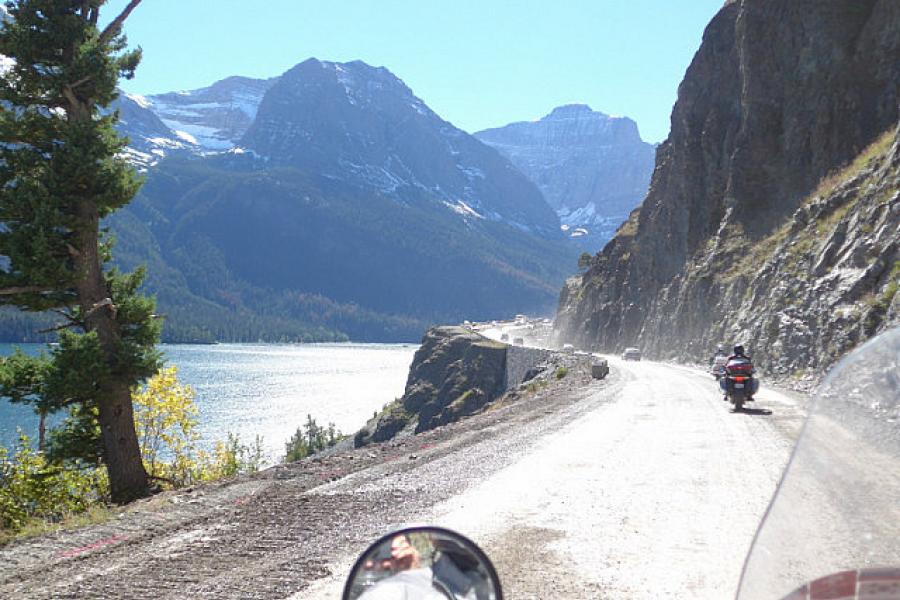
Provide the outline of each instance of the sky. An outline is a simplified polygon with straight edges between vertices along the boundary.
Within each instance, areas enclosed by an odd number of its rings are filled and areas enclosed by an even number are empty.
[[[440,116],[468,132],[541,118],[557,106],[578,101],[605,113],[635,119],[644,140],[655,143],[666,139],[677,87],[701,41],[705,26],[723,4],[723,0],[242,0],[143,0],[126,22],[125,31],[132,46],[141,46],[145,56],[133,80],[121,82],[125,91],[144,95],[204,87],[231,75],[265,78],[276,76],[309,57],[340,62],[358,59],[391,70]],[[100,20],[111,20],[127,4],[127,0],[109,0]]]

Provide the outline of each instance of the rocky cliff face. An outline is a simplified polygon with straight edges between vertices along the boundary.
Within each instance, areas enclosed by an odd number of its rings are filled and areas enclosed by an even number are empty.
[[[560,335],[584,345],[610,350],[639,343],[649,355],[701,359],[719,342],[741,341],[754,348],[761,365],[782,371],[825,366],[844,350],[895,321],[898,232],[894,141],[890,133],[871,149],[866,147],[897,124],[900,74],[900,4],[891,0],[824,1],[737,0],[727,3],[706,29],[702,43],[680,87],[668,140],[658,149],[656,168],[647,198],[595,260],[580,282],[563,290],[558,321]],[[826,175],[851,163],[857,155],[860,159],[829,179]]]
[[[357,447],[390,439],[402,431],[417,433],[431,429],[474,413],[504,392],[506,345],[488,340],[459,327],[434,327],[426,333],[414,358],[403,397],[389,405],[355,436],[354,442]]]
[[[584,250],[596,251],[611,238],[616,229],[645,196],[653,169],[654,147],[641,140],[636,123],[625,117],[611,117],[582,104],[560,106],[538,121],[513,123],[503,127],[476,132],[475,137],[504,154],[541,189],[546,200],[559,216],[565,233]]]

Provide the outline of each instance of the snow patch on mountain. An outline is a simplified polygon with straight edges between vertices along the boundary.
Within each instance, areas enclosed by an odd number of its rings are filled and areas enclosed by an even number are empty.
[[[236,146],[257,115],[259,105],[265,93],[276,79],[263,80],[240,77],[230,77],[204,88],[146,96],[147,107],[157,115],[167,127],[176,132],[181,132],[193,139],[201,151],[208,152],[224,151]]]
[[[444,201],[444,205],[454,212],[463,216],[464,217],[473,217],[478,219],[482,219],[486,218],[462,200],[457,200],[455,203]]]
[[[152,104],[147,98],[139,94],[125,93],[124,96],[131,100],[140,107],[146,109],[151,109]]]

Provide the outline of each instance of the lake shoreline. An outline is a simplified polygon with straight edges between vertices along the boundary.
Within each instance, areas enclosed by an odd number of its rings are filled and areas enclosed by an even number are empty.
[[[179,382],[192,386],[196,392],[195,403],[199,410],[198,429],[202,436],[201,448],[210,449],[216,441],[224,441],[230,433],[239,435],[242,443],[251,444],[257,435],[262,436],[265,455],[270,463],[284,452],[284,445],[310,414],[320,425],[335,424],[343,433],[352,434],[377,411],[403,393],[410,363],[418,345],[333,342],[318,343],[178,344],[159,344],[165,364],[177,367]],[[22,427],[31,438],[37,435],[37,418],[30,407],[12,404],[0,399],[0,445],[10,446],[16,439],[16,427]],[[29,353],[38,353],[46,344],[29,344],[0,344],[0,355],[8,355],[17,345]]]

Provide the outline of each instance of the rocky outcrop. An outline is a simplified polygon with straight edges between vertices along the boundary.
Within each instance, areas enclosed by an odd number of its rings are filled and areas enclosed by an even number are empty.
[[[892,0],[800,0],[788,4],[779,0],[737,0],[727,3],[708,26],[701,45],[679,89],[669,138],[657,151],[657,164],[647,198],[593,262],[577,287],[563,290],[558,321],[561,335],[580,344],[611,351],[626,345],[640,345],[649,356],[700,359],[718,342],[742,341],[753,347],[762,365],[784,371],[825,366],[846,348],[897,320],[892,290],[896,289],[897,187],[890,134],[834,179],[825,176],[849,163],[898,120],[900,73],[900,4]]]
[[[356,434],[354,442],[357,447],[368,443],[385,441],[407,428],[417,433],[436,427],[477,411],[504,391],[506,344],[494,342],[460,327],[435,327],[426,333],[412,363],[403,397],[390,404],[362,430]]]
[[[618,227],[645,196],[653,169],[654,147],[640,139],[636,122],[626,117],[612,117],[582,104],[571,104],[556,108],[548,115],[537,121],[513,123],[503,127],[478,132],[473,135],[506,156],[541,189],[549,205],[556,210],[567,236],[582,249],[595,252],[609,240]]]
[[[542,372],[546,371],[554,353],[542,349],[511,346],[493,341],[462,327],[445,326],[430,329],[425,335],[412,363],[404,395],[388,405],[354,436],[355,446],[388,440],[401,433],[417,433],[435,428],[475,413],[510,389]]]

